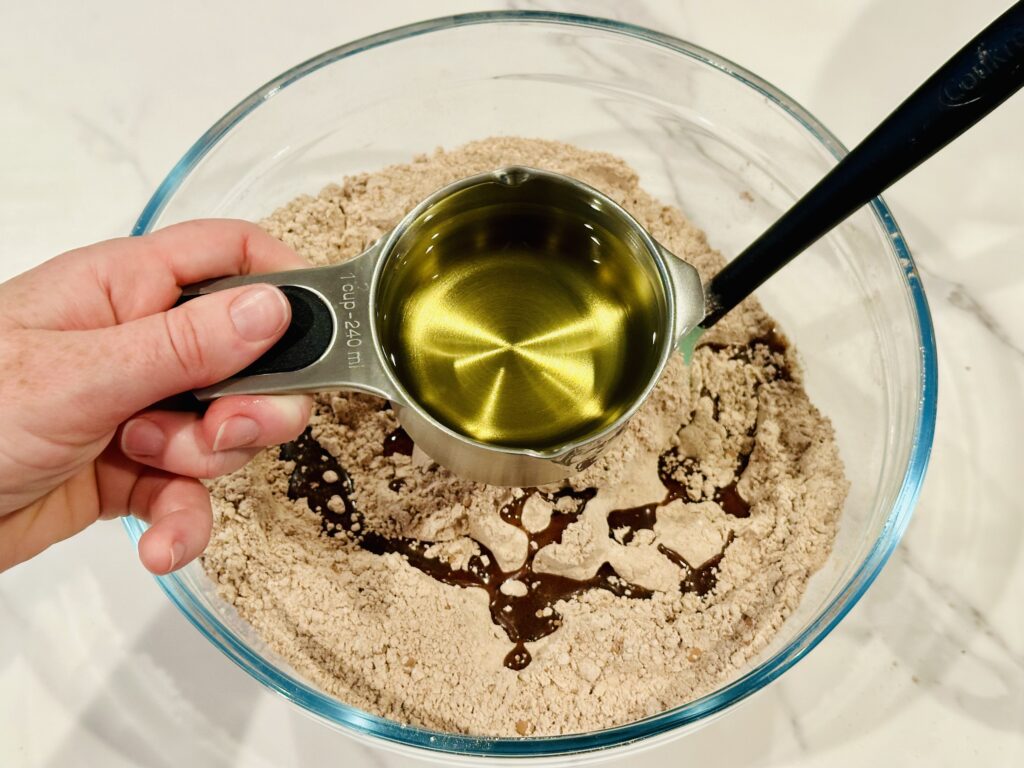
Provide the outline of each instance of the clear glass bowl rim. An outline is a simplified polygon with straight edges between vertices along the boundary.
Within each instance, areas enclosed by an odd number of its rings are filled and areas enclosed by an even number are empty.
[[[367,736],[436,753],[486,757],[537,757],[575,754],[616,747],[657,736],[721,712],[769,684],[814,648],[856,604],[880,571],[899,542],[909,522],[923,482],[934,435],[937,401],[937,358],[933,325],[921,281],[901,232],[884,201],[877,197],[869,206],[886,234],[912,302],[919,334],[920,387],[911,452],[902,485],[883,529],[867,556],[843,588],[810,625],[788,645],[741,678],[704,697],[640,721],[595,732],[543,738],[494,738],[456,735],[403,725],[365,712],[328,697],[265,661],[235,636],[199,602],[176,574],[157,578],[161,588],[191,623],[212,643],[255,678],[315,716]],[[622,35],[659,46],[710,65],[762,94],[802,124],[838,161],[847,153],[846,147],[811,114],[783,92],[747,70],[703,48],[657,31],[617,21],[581,15],[538,11],[492,11],[443,17],[398,27],[336,47],[287,70],[245,98],[204,133],[171,170],[143,209],[132,231],[133,237],[148,232],[167,202],[197,163],[240,121],[281,90],[322,67],[367,50],[417,36],[466,26],[515,22],[579,27]],[[137,518],[124,518],[125,529],[136,544],[146,527]]]

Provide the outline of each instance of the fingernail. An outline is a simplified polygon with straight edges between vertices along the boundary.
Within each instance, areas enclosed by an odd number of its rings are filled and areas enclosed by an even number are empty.
[[[214,451],[225,451],[252,445],[259,438],[260,428],[257,422],[247,416],[232,416],[225,420],[220,426],[215,436],[212,447]]]
[[[121,444],[122,452],[127,455],[141,457],[152,457],[157,455],[163,450],[166,441],[162,430],[148,419],[138,418],[128,421],[122,429]]]
[[[288,311],[287,300],[279,290],[265,285],[258,285],[247,290],[232,301],[229,308],[231,319],[239,335],[249,341],[258,341],[266,339],[277,333],[287,323]]]
[[[174,542],[169,549],[170,559],[170,564],[167,571],[172,571],[184,555],[185,551],[185,545],[181,542]]]

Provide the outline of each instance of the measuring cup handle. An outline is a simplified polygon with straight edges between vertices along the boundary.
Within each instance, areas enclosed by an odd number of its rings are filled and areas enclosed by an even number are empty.
[[[280,287],[291,305],[292,319],[284,335],[272,348],[237,375],[195,392],[195,397],[202,401],[233,394],[276,394],[344,390],[362,391],[401,402],[374,344],[371,292],[372,280],[381,249],[376,245],[345,264],[275,273],[229,277],[187,287],[179,303],[217,291],[253,283],[266,283]]]

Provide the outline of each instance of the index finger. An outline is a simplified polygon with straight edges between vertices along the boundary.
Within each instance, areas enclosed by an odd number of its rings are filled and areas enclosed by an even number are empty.
[[[243,274],[272,272],[308,266],[294,251],[250,222],[226,219],[208,219],[183,222],[141,237],[119,238],[69,251],[3,284],[0,320],[20,327],[87,330],[129,322],[170,308],[180,296],[180,287],[211,278]]]
[[[310,266],[290,248],[254,224],[246,221],[229,219],[200,219],[173,225],[145,236],[154,256],[162,261],[170,271],[179,285],[186,285],[215,277],[280,271]]]

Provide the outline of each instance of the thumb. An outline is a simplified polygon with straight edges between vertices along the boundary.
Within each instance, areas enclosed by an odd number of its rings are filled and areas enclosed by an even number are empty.
[[[105,416],[116,423],[156,402],[181,392],[211,385],[243,369],[269,349],[283,334],[291,319],[290,305],[282,291],[269,285],[257,284],[218,292],[197,298],[172,309],[123,324],[96,331],[107,365],[79,383],[80,394],[85,396],[95,417],[97,410],[108,410]]]

